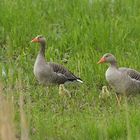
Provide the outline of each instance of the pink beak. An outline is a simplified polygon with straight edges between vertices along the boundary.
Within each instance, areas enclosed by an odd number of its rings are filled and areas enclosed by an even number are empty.
[[[103,63],[107,61],[106,60],[103,56],[98,62],[97,64]]]
[[[30,41],[33,42],[39,42],[39,39],[38,38],[34,38]]]

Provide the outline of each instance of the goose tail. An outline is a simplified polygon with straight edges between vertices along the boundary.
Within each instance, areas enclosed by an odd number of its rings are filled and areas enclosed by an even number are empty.
[[[75,80],[78,82],[83,83],[82,79],[79,78]]]

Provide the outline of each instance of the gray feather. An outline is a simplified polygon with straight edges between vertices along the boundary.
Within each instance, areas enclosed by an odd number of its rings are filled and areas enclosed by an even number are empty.
[[[127,68],[119,68],[120,71],[125,72],[133,79],[138,80],[136,81],[140,81],[140,73],[137,71],[133,69]]]

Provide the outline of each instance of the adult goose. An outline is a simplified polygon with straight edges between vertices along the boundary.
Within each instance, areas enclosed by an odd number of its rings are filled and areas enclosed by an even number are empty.
[[[39,82],[41,84],[48,85],[52,84],[61,85],[61,86],[67,82],[71,81],[69,82],[77,81],[81,83],[83,83],[83,81],[63,66],[62,65],[50,62],[46,62],[45,59],[46,38],[41,35],[40,35],[36,37],[30,42],[35,42],[40,44],[40,50],[37,56],[34,66],[34,74],[36,78]]]
[[[120,97],[119,95],[126,94],[124,95],[128,95],[133,94],[131,95],[138,93],[140,93],[140,73],[133,69],[127,68],[118,68],[117,62],[115,56],[109,53],[105,53],[107,54],[104,54],[102,58],[99,60],[98,64],[102,63],[106,63],[105,62],[110,64],[109,68],[107,70],[105,75],[108,82],[114,89],[116,93],[118,98],[117,99],[119,104],[121,98]]]

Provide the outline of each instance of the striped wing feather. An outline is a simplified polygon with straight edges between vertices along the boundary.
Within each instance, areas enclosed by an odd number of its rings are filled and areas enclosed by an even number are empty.
[[[139,81],[140,81],[140,73],[137,71],[133,69],[127,68],[119,68],[119,70],[123,72],[127,72],[127,73],[131,78],[136,80]]]
[[[58,81],[59,83],[63,83],[67,81],[73,81],[79,79],[81,79],[77,77],[63,66],[59,64],[53,63],[49,63],[49,65],[53,70],[56,74],[56,78],[55,76],[57,82]]]

